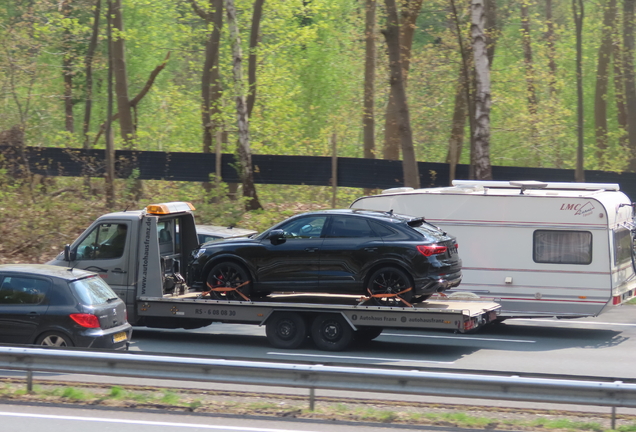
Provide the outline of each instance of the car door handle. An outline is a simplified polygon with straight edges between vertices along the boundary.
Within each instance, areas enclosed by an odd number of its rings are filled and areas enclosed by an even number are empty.
[[[363,249],[368,252],[373,252],[377,251],[378,248],[376,247],[367,247]]]
[[[308,247],[310,248],[306,248],[305,251],[310,252],[315,252],[320,248],[316,247]]]
[[[112,273],[116,273],[125,274],[126,272],[119,268],[114,268],[116,269],[112,269]]]

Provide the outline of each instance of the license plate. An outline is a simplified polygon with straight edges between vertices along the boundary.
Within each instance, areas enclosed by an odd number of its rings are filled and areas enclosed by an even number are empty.
[[[127,340],[127,336],[126,332],[120,332],[113,335],[113,342],[116,343],[121,342]]]

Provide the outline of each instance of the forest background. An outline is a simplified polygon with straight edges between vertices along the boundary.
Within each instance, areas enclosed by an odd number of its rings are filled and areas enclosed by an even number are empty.
[[[178,152],[214,152],[218,141],[224,153],[240,153],[240,124],[237,120],[237,96],[245,97],[249,126],[249,152],[264,154],[331,156],[336,147],[338,156],[401,159],[400,121],[392,111],[393,64],[390,60],[391,8],[397,5],[401,61],[415,160],[471,164],[475,110],[474,7],[480,3],[487,46],[490,93],[488,149],[492,165],[576,168],[577,155],[586,170],[634,171],[636,142],[631,144],[629,118],[636,118],[636,90],[634,86],[634,0],[408,0],[379,2],[372,0],[59,0],[0,0],[0,144],[20,149],[26,147],[107,148],[109,137],[113,148]],[[143,190],[134,178],[119,180],[110,200],[104,179],[60,179],[42,182],[28,175],[15,176],[6,162],[0,168],[0,214],[7,223],[1,229],[0,262],[23,260],[40,261],[53,249],[74,238],[97,214],[151,200],[194,200],[200,221],[222,224],[242,224],[259,230],[295,212],[330,205],[346,206],[361,190],[340,190],[335,202],[328,188],[257,186],[266,212],[244,212],[249,197],[235,201],[226,199],[229,185],[192,185],[146,182]],[[73,214],[67,227],[56,217],[54,230],[47,214]],[[237,75],[237,45],[242,47],[245,76]],[[228,13],[229,6],[236,7],[235,22]]]

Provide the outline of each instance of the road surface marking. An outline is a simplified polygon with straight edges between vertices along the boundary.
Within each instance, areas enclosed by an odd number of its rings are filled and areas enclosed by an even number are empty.
[[[563,319],[523,319],[520,318],[516,319],[511,319],[506,321],[512,324],[517,321],[531,322],[548,322],[552,323],[573,324],[601,325],[608,326],[629,326],[636,327],[636,323],[619,323],[605,322],[583,321],[574,321]]]
[[[454,364],[454,362],[429,361],[423,360],[406,359],[388,358],[363,357],[349,356],[328,355],[324,354],[300,354],[296,353],[276,352],[268,352],[267,355],[288,356],[309,357],[326,358],[343,359],[362,360],[385,361],[390,361],[394,362],[397,361],[417,363],[424,363],[447,364]]]
[[[406,337],[427,338],[450,339],[459,339],[468,340],[487,341],[506,342],[523,343],[537,343],[533,340],[523,340],[505,339],[501,339],[480,337],[458,336],[442,336],[428,335],[406,334],[400,334],[386,333],[382,332],[381,336],[389,336]]]
[[[280,429],[246,427],[234,426],[227,426],[200,424],[196,424],[169,422],[146,421],[140,420],[116,419],[108,418],[88,417],[74,416],[52,415],[24,413],[0,412],[0,416],[29,418],[52,419],[61,420],[84,421],[124,424],[133,424],[155,426],[163,426],[185,428],[194,428],[218,430],[227,430],[253,432],[312,432],[304,430]]]

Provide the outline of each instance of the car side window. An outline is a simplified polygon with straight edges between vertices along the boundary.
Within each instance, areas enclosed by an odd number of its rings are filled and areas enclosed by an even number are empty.
[[[292,220],[276,228],[284,230],[284,237],[287,239],[301,239],[320,238],[327,218],[326,216],[311,216]]]
[[[5,276],[0,285],[0,304],[30,304],[34,305],[43,303],[51,283],[45,280],[21,276]]]
[[[122,257],[124,251],[127,234],[127,224],[115,224],[105,223],[97,226],[82,241],[77,249],[76,259],[81,260],[109,259]]]
[[[372,227],[376,234],[383,238],[386,237],[396,236],[397,232],[393,229],[380,223],[374,222],[376,221],[371,221],[370,223]]]
[[[366,219],[356,217],[334,216],[333,215],[331,225],[328,231],[327,238],[350,238],[373,237],[377,237],[376,233],[374,232]]]

